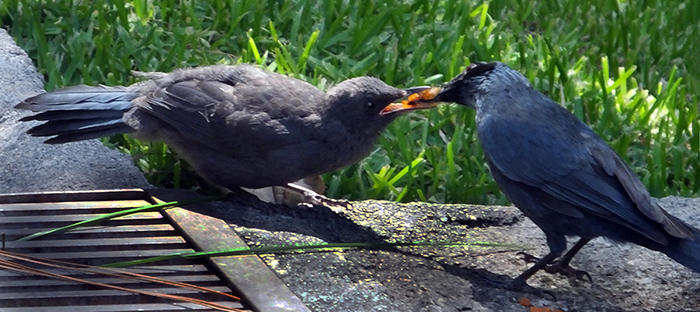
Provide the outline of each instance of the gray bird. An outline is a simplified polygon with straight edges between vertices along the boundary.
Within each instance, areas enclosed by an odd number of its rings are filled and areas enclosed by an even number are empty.
[[[405,90],[394,88],[375,78],[359,77],[343,81],[325,93],[308,83],[249,65],[216,65],[174,71],[170,73],[137,73],[149,80],[129,86],[75,86],[37,95],[17,104],[16,108],[40,112],[21,120],[48,121],[27,131],[34,136],[53,136],[44,143],[55,144],[129,133],[142,141],[163,141],[210,183],[230,189],[280,186],[307,177],[332,171],[351,164],[368,155],[381,132],[398,116],[415,107],[383,109],[408,94],[425,88],[419,87]]]
[[[463,72],[446,84],[434,98],[424,98],[417,100],[424,102],[454,102],[475,109],[477,130],[491,173],[505,195],[545,233],[550,252],[522,274],[503,287],[508,289],[528,291],[532,290],[526,283],[527,279],[542,268],[551,273],[573,274],[580,278],[588,273],[572,269],[569,264],[574,255],[591,239],[602,236],[617,242],[630,242],[661,252],[694,271],[700,272],[700,231],[666,212],[655,201],[626,163],[589,127],[564,108],[533,88],[524,76],[502,62],[472,64]],[[579,240],[566,254],[566,236],[579,236]]]

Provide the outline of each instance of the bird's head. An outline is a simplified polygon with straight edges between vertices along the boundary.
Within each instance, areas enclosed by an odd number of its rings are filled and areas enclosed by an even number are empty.
[[[474,63],[469,65],[465,70],[442,87],[441,90],[432,101],[449,102],[453,102],[474,108],[476,104],[476,96],[489,82],[490,77],[499,63],[493,62],[491,63]]]
[[[346,80],[335,86],[328,91],[329,101],[329,113],[336,118],[347,128],[354,131],[365,131],[369,133],[378,133],[397,117],[408,111],[435,107],[438,103],[417,103],[405,106],[400,103],[395,103],[408,95],[422,91],[430,87],[417,87],[405,89],[401,89],[390,86],[379,79],[371,77],[359,77]]]
[[[491,62],[489,63],[474,63],[468,66],[465,70],[443,86],[436,95],[427,96],[420,94],[407,104],[407,106],[420,105],[425,105],[432,102],[451,102],[467,106],[476,109],[478,97],[494,92],[504,91],[504,88],[513,87],[523,84],[529,87],[529,83],[525,77],[505,64],[500,62]]]

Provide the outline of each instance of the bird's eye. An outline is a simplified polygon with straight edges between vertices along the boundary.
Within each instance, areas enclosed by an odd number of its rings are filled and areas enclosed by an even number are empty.
[[[372,110],[374,107],[375,106],[373,102],[368,102],[366,103],[366,107],[368,110]]]

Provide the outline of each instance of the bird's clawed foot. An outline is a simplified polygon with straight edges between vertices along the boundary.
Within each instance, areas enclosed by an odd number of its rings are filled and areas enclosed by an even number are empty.
[[[567,277],[574,277],[578,280],[583,280],[585,276],[592,284],[593,282],[591,275],[587,272],[582,270],[578,270],[571,267],[567,261],[556,260],[552,263],[545,266],[543,270],[549,273],[553,274],[557,273],[563,275]],[[521,256],[522,260],[528,263],[535,263],[541,259],[525,252],[518,252],[517,255]]]
[[[593,282],[591,275],[587,272],[582,270],[578,270],[573,268],[567,263],[556,261],[556,262],[545,267],[544,270],[549,273],[558,273],[565,276],[570,277],[574,277],[578,280],[583,280],[585,276],[591,284]]]
[[[304,192],[302,194],[307,201],[305,201],[313,205],[321,206],[325,205],[334,206],[340,206],[344,208],[351,208],[352,206],[348,200],[342,199],[334,199],[328,198],[320,194],[314,192],[308,193]]]
[[[518,292],[531,294],[543,298],[549,296],[553,301],[557,301],[556,296],[552,292],[533,287],[529,285],[525,282],[518,279],[517,278],[509,281],[504,281],[494,280],[488,277],[478,274],[480,278],[492,287],[506,290]]]
[[[349,201],[342,199],[334,199],[328,198],[308,188],[292,183],[288,183],[285,187],[299,194],[304,198],[302,202],[318,206],[323,206],[324,204],[332,207],[335,206],[339,206],[343,208],[353,208]]]
[[[535,256],[528,253],[522,252],[517,252],[516,255],[520,257],[520,259],[527,263],[535,263],[539,261],[540,259],[540,258]]]

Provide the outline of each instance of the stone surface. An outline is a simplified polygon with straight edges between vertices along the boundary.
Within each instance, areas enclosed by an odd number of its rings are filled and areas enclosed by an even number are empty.
[[[536,307],[554,307],[568,311],[700,311],[700,276],[662,254],[634,245],[618,245],[599,238],[583,248],[572,263],[573,267],[588,271],[593,279],[593,283],[540,272],[529,281],[532,286],[554,293],[558,301],[489,287],[481,277],[507,280],[520,274],[529,266],[516,256],[517,248],[452,247],[448,248],[401,248],[391,251],[369,250],[353,250],[264,255],[264,259],[308,306],[317,311],[503,311],[524,312],[529,310],[516,302],[519,297],[528,297]],[[491,207],[464,205],[439,205],[422,203],[402,204],[375,201],[353,202],[353,208],[333,211],[327,208],[287,208],[265,204],[243,205],[233,202],[219,202],[200,212],[224,219],[252,246],[263,246],[326,242],[445,241],[509,243],[529,248],[524,251],[541,256],[548,251],[543,233],[514,207]],[[660,201],[669,212],[696,226],[700,226],[700,216],[696,213],[700,200],[670,197]]]
[[[0,193],[85,190],[97,189],[146,188],[150,186],[142,174],[134,165],[130,157],[106,147],[97,140],[93,140],[57,145],[42,144],[43,139],[32,137],[24,133],[37,122],[18,122],[21,117],[26,116],[29,112],[19,111],[13,108],[19,101],[43,91],[42,79],[25,52],[18,47],[4,29],[0,29],[0,165]]]

